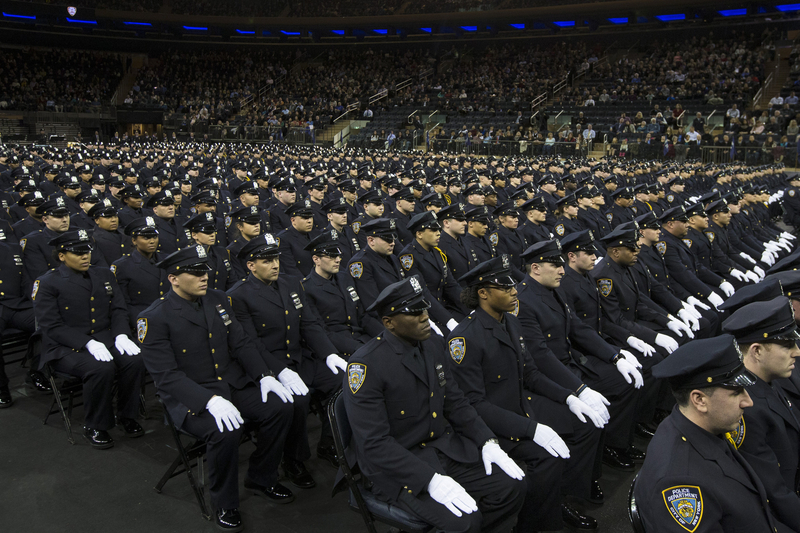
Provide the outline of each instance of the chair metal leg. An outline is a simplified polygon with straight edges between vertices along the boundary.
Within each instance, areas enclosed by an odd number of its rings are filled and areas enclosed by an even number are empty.
[[[198,473],[201,480],[199,484],[195,478],[191,464],[191,460],[180,440],[180,435],[173,424],[168,424],[171,430],[175,439],[179,454],[179,456],[173,464],[170,470],[155,489],[160,492],[160,490],[181,462],[182,463],[191,486],[200,507],[203,518],[210,521],[211,516],[205,496],[204,491],[203,455],[197,456],[198,468]]]
[[[65,412],[61,397],[61,393],[56,384],[55,379],[51,373],[50,376],[50,381],[54,396],[53,402],[57,405],[60,413],[62,417],[67,435],[67,439],[72,445],[76,444],[72,435],[70,418],[73,402],[73,394],[70,392],[69,401],[69,414]],[[52,410],[52,404],[43,422],[45,425]]]

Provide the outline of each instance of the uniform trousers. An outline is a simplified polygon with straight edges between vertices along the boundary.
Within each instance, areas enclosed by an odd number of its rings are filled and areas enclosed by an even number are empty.
[[[0,304],[0,338],[9,328],[31,333],[35,330],[35,316],[32,308],[23,310],[14,310]],[[5,372],[2,348],[2,344],[0,344],[0,388],[7,388],[9,381]],[[32,368],[38,368],[38,362],[32,362]]]

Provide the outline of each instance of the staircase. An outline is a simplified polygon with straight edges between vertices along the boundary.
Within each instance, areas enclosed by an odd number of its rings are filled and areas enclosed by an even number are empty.
[[[342,119],[337,122],[331,126],[325,129],[318,134],[316,138],[317,142],[333,142],[335,136],[340,132],[351,124],[354,120]]]
[[[792,47],[783,47],[776,50],[776,61],[770,61],[766,63],[764,72],[767,77],[772,73],[772,79],[770,85],[763,90],[759,99],[753,102],[753,109],[765,109],[769,107],[769,102],[774,96],[778,95],[783,87],[790,72],[790,67],[788,59]]]
[[[131,56],[132,61],[130,70],[124,74],[120,82],[111,103],[117,105],[121,105],[135,83],[140,69],[144,66],[147,61],[147,54],[135,54]],[[157,62],[159,60],[152,60],[153,62]]]

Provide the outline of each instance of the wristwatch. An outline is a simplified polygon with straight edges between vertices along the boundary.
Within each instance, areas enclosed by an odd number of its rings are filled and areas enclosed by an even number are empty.
[[[624,359],[624,355],[620,352],[611,360],[612,364],[616,365],[616,364],[619,360]]]

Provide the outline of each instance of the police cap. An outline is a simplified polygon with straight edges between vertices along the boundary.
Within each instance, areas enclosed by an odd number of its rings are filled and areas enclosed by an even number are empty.
[[[334,257],[341,256],[342,253],[338,243],[339,233],[336,229],[330,229],[330,230],[323,232],[310,241],[304,248],[304,250],[312,252],[312,255],[321,255]]]
[[[248,261],[258,259],[271,259],[276,258],[281,254],[278,250],[279,242],[270,232],[250,240],[239,252],[236,257]]]
[[[657,217],[653,211],[649,211],[644,214],[637,217],[635,220],[638,225],[640,230],[643,229],[661,229],[661,225]]]
[[[94,219],[102,217],[107,218],[117,216],[117,210],[108,198],[104,198],[103,200],[97,203],[89,209],[87,213],[90,218]]]
[[[435,212],[431,211],[426,211],[415,215],[411,218],[407,225],[407,229],[414,233],[428,229],[438,231],[442,229],[442,227]]]
[[[64,199],[62,196],[58,196],[46,201],[37,207],[36,214],[59,217],[68,216],[69,212]]]
[[[141,217],[133,220],[125,226],[124,231],[125,234],[132,237],[140,236],[147,237],[157,237],[159,233],[157,229],[154,217],[149,216],[147,217]]]
[[[437,214],[437,218],[441,221],[448,219],[454,219],[462,221],[466,221],[466,211],[463,203],[455,203],[441,209]]]
[[[164,270],[169,274],[178,275],[184,273],[199,275],[205,274],[212,270],[208,263],[208,255],[202,244],[181,249],[171,254],[155,265]]]
[[[184,228],[189,230],[191,232],[195,232],[207,234],[212,234],[216,232],[216,215],[212,212],[207,212],[205,213],[198,213],[189,218],[184,224]]]
[[[666,378],[674,390],[681,390],[712,387],[738,388],[753,385],[756,381],[755,376],[746,369],[742,361],[742,355],[733,336],[727,333],[719,336],[707,339],[694,340],[678,348],[668,358],[652,367],[652,376],[658,379]]]
[[[242,207],[230,213],[231,218],[250,224],[259,224],[261,221],[261,208],[257,206],[250,206],[248,207]]]
[[[501,255],[481,263],[459,278],[459,282],[466,286],[489,285],[497,285],[503,287],[512,287],[516,285],[515,281],[512,274],[509,258],[505,253]]]
[[[175,204],[175,203],[171,190],[162,190],[152,196],[148,199],[146,203],[147,207],[162,206],[171,206]]]
[[[762,282],[756,285],[762,285],[769,282],[778,281],[783,289],[783,294],[791,299],[800,299],[800,272],[796,271],[787,271],[768,275]],[[741,288],[734,296],[742,290]]]
[[[414,275],[402,280],[389,285],[381,292],[373,303],[367,308],[367,312],[376,311],[379,317],[388,316],[393,316],[399,314],[406,314],[417,315],[421,314],[431,307],[431,303],[424,299],[425,295],[422,284],[418,275]]]
[[[685,208],[682,206],[677,206],[664,211],[659,219],[662,225],[668,222],[673,221],[688,222],[688,217]]]
[[[529,247],[522,253],[521,257],[525,263],[540,263],[547,262],[562,266],[565,262],[563,258],[563,251],[560,242],[556,239],[551,239],[536,243]]]
[[[49,245],[54,247],[56,251],[72,252],[78,254],[90,253],[93,248],[92,242],[90,236],[91,230],[79,229],[64,232],[55,237],[48,242]]]
[[[306,198],[293,204],[286,209],[286,215],[293,217],[309,218],[313,217],[314,213],[311,203],[310,199]]]
[[[574,252],[583,251],[591,254],[597,252],[597,249],[594,243],[594,238],[592,230],[585,230],[583,231],[571,233],[564,237],[560,242],[563,254]]]
[[[723,331],[734,336],[739,344],[746,344],[760,342],[783,341],[795,341],[800,339],[800,334],[797,330],[793,308],[790,300],[783,295],[770,300],[750,303],[740,308],[723,322]]]
[[[369,221],[361,226],[361,230],[366,232],[367,236],[377,236],[389,242],[393,242],[397,237],[397,231],[396,220],[393,218],[378,218]]]

